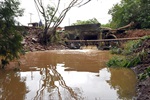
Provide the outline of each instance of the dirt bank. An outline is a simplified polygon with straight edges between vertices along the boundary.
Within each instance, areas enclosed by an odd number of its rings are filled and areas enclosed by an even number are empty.
[[[136,99],[139,100],[150,100],[150,95],[149,97],[150,93],[150,39],[146,40],[144,40],[140,46],[135,50],[137,51],[133,51],[138,54],[140,53],[138,52],[144,52],[142,51],[146,52],[145,51],[149,53],[142,58],[140,59],[142,59],[142,63],[141,63],[136,66],[135,66],[132,68],[131,69],[136,73],[138,81],[136,89],[137,93],[137,95]],[[149,35],[150,37],[150,29],[136,29],[134,30],[129,30],[117,32],[115,30],[114,34],[115,34],[117,38],[131,38],[140,37],[147,36]],[[144,77],[146,78],[141,80],[141,78],[144,78]]]
[[[141,47],[137,49],[137,50],[141,51],[139,50],[147,49],[148,53],[149,52],[147,56],[146,55],[146,59],[145,57],[143,62],[138,65],[130,69],[132,69],[136,74],[138,79],[137,88],[136,86],[137,95],[136,99],[139,100],[150,100],[150,77],[146,77],[145,79],[141,80],[139,80],[139,78],[142,74],[146,72],[146,68],[147,70],[150,66],[150,39],[148,40],[143,42]],[[134,30],[129,30],[124,32],[126,33],[118,34],[117,33],[117,37],[120,38],[127,38],[138,37],[142,37],[146,35],[150,35],[150,29],[139,29]]]
[[[54,44],[42,45],[40,42],[40,38],[42,30],[40,29],[36,29],[30,28],[32,29],[28,29],[26,33],[25,35],[24,33],[23,41],[22,42],[24,50],[24,51],[28,52],[29,51],[33,51],[31,52],[35,51],[39,51],[52,50],[57,50],[68,49],[68,48],[60,43]]]
[[[150,100],[150,77],[149,77],[145,79],[140,81],[141,80],[138,81],[136,91],[137,89],[137,100]],[[136,66],[133,68],[132,68],[134,71],[136,73],[137,77],[141,74],[145,72],[145,69],[149,67],[150,65],[150,63],[148,64],[141,64],[137,66]],[[150,59],[150,57],[148,58]],[[148,61],[150,62],[150,60]]]
[[[132,68],[135,73],[136,73],[137,77],[139,80],[137,86],[137,100],[150,100],[150,95],[149,97],[150,93],[150,74],[149,76],[150,72],[149,70],[150,68],[150,39],[144,41],[143,42],[140,48],[136,49],[139,51],[143,50],[143,49],[149,53],[143,58],[144,60],[138,65]]]
[[[146,35],[150,35],[150,29],[136,29],[132,30],[128,30],[123,33],[120,33],[116,34],[118,38],[127,38],[138,37],[142,37]]]
[[[132,68],[135,73],[136,73],[138,79],[140,75],[142,75],[143,72],[144,74],[146,70],[149,66],[150,68],[150,39],[148,40],[143,42],[142,46],[137,50],[147,49],[148,53],[148,54],[142,63]],[[138,80],[137,87],[137,100],[150,100],[150,95],[149,97],[150,93],[150,77],[146,77],[148,78],[142,80]],[[139,29],[141,30],[130,30],[125,33],[123,37],[124,38],[138,37],[142,37],[146,35],[150,35],[150,29],[144,29],[146,30]]]

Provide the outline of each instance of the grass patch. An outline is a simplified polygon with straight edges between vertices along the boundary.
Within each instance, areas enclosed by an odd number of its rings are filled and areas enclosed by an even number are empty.
[[[110,67],[126,67],[127,68],[132,67],[140,63],[141,63],[141,59],[140,56],[136,55],[137,56],[132,56],[128,57],[130,56],[127,57],[123,56],[125,57],[119,56],[115,56],[106,63],[107,66]]]

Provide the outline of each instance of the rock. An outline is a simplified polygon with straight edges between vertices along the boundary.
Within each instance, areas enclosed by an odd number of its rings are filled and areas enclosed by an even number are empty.
[[[23,45],[27,44],[26,43],[24,38],[23,41],[20,43]]]
[[[32,38],[32,42],[37,43],[38,41],[38,39],[34,38]]]

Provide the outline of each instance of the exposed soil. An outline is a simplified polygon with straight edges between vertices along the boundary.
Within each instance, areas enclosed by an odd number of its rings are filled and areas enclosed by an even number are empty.
[[[118,38],[127,38],[138,37],[142,37],[146,35],[150,35],[150,29],[136,29],[134,30],[130,30],[123,32],[125,33],[120,33],[116,34]]]
[[[137,86],[137,100],[150,100],[150,95],[149,97],[150,93],[150,77],[149,77],[144,80],[138,81]],[[148,64],[141,64],[137,66],[136,65],[133,69],[134,71],[137,75],[137,76],[145,71],[146,68],[149,67],[150,63]]]
[[[127,31],[126,36],[125,34],[124,38],[133,37],[141,37],[146,35],[150,35],[150,29],[146,29],[144,30],[140,29],[138,30],[131,30]]]
[[[28,29],[28,31],[26,33],[22,42],[24,50],[28,52],[29,51],[33,51],[31,52],[36,51],[41,51],[50,50],[54,50],[67,49],[67,47],[59,43],[55,44],[42,45],[40,42],[40,39],[39,39],[41,35],[42,30],[40,29],[35,29],[31,28],[33,29]]]
[[[146,72],[146,69],[150,67],[150,39],[146,39],[148,40],[143,41],[142,45],[137,49],[138,50],[134,52],[142,51],[143,49],[148,52],[148,55],[144,57],[143,58],[142,63],[132,68],[135,73],[136,73],[137,77],[139,77],[142,73]],[[146,78],[138,81],[137,88],[137,100],[150,100],[150,95],[149,97],[150,93],[150,78],[148,75]]]

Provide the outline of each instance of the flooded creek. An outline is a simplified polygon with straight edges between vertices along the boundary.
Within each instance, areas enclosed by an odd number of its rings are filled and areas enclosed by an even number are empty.
[[[90,50],[51,50],[53,51],[35,52],[30,52],[25,54],[27,55],[22,56],[20,60],[21,64],[21,71],[16,72],[11,70],[5,70],[7,71],[1,70],[0,73],[0,100],[120,100],[124,99],[128,100],[132,99],[135,95],[136,77],[133,71],[129,69],[121,68],[118,69],[114,68],[107,68],[106,63],[111,56],[111,55],[108,51]]]

